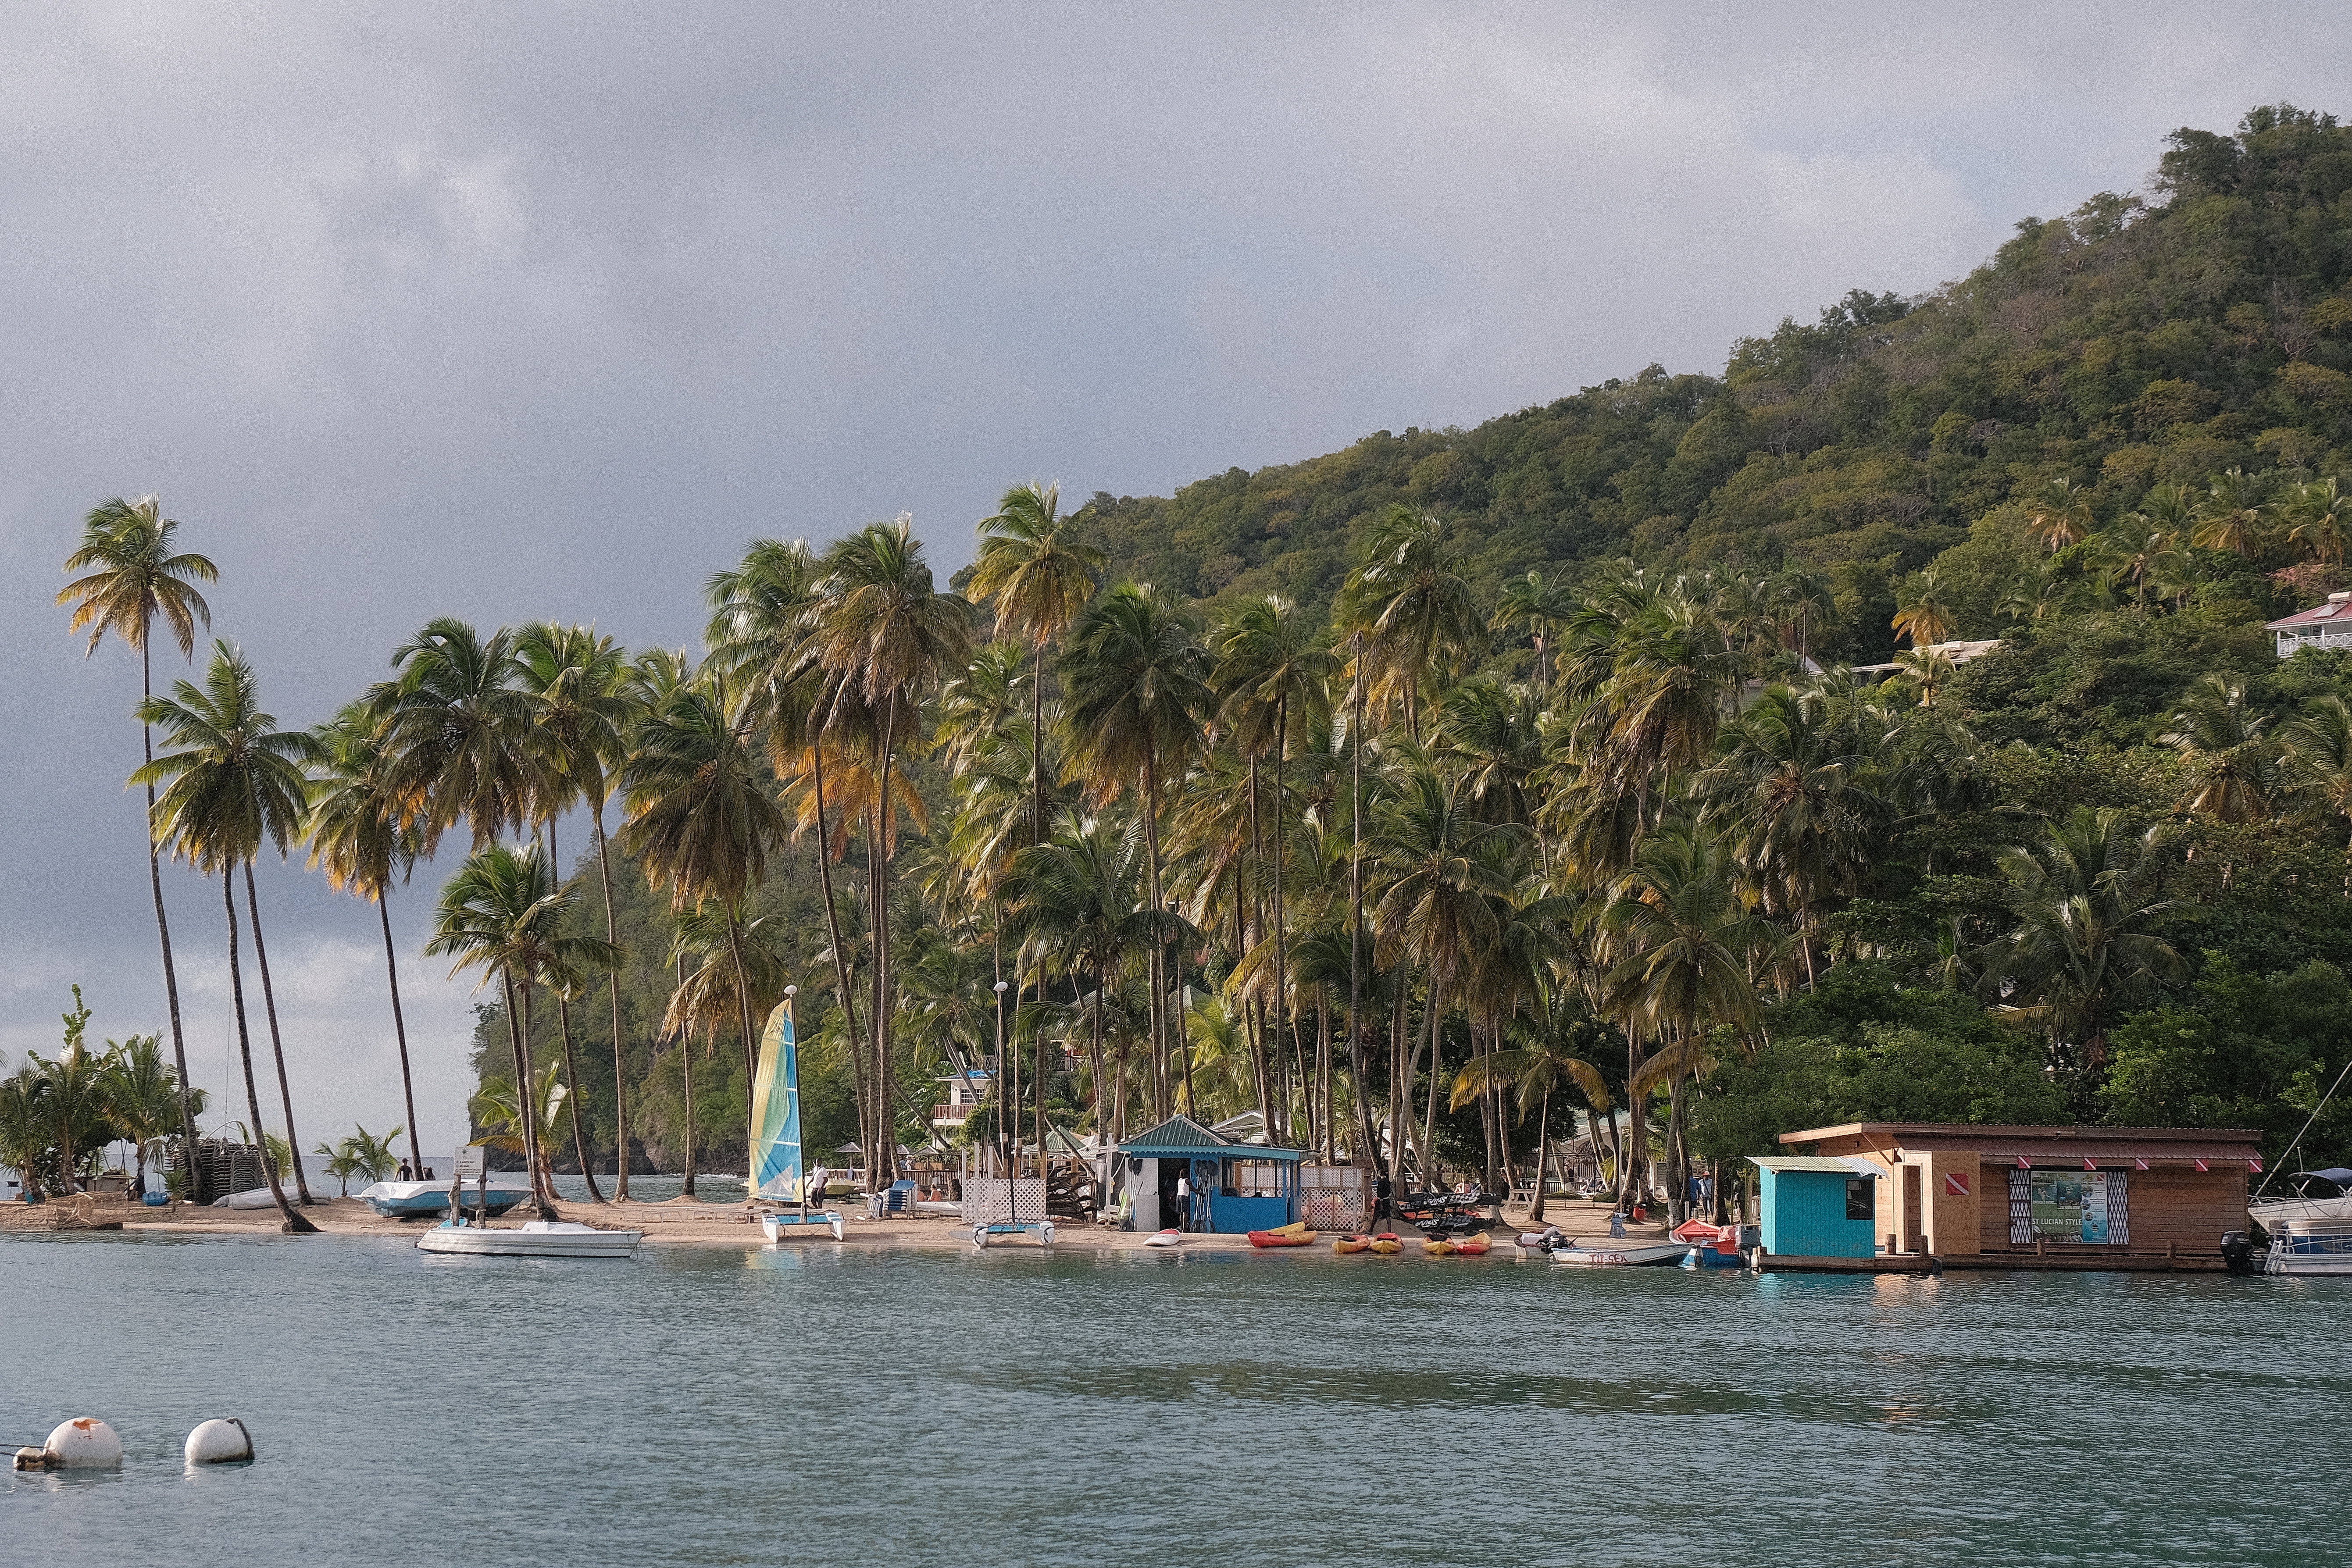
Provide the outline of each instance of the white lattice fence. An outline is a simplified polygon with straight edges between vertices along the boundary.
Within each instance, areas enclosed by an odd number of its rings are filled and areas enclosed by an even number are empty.
[[[965,1179],[962,1186],[962,1219],[971,1224],[992,1224],[1012,1220],[1038,1221],[1046,1218],[1046,1186],[1042,1177],[973,1177]]]
[[[1360,1189],[1307,1189],[1301,1193],[1300,1217],[1310,1229],[1354,1233],[1362,1230],[1370,1222],[1370,1206]]]

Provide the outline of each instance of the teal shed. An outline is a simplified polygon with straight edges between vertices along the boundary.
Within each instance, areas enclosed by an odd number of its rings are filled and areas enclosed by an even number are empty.
[[[1782,1257],[1866,1258],[1875,1257],[1876,1167],[1864,1159],[1814,1156],[1754,1156],[1760,1182],[1760,1242],[1767,1254]]]

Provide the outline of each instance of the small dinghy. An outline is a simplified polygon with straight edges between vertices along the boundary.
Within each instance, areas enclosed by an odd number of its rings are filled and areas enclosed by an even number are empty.
[[[1690,1249],[1686,1244],[1674,1241],[1642,1242],[1589,1247],[1572,1241],[1567,1246],[1550,1249],[1551,1261],[1557,1265],[1581,1267],[1628,1267],[1679,1264]]]
[[[645,1233],[637,1229],[601,1229],[577,1222],[533,1220],[513,1229],[446,1221],[427,1230],[417,1241],[417,1249],[438,1254],[540,1258],[632,1258]]]
[[[1372,1246],[1372,1239],[1369,1235],[1350,1234],[1336,1238],[1333,1244],[1335,1254],[1349,1255],[1363,1252]]]
[[[1146,1239],[1143,1245],[1149,1248],[1174,1248],[1180,1245],[1183,1237],[1183,1231],[1173,1228],[1161,1230]]]
[[[1311,1244],[1317,1238],[1317,1233],[1307,1228],[1304,1221],[1269,1230],[1251,1230],[1246,1235],[1252,1247],[1263,1249],[1300,1247]]]

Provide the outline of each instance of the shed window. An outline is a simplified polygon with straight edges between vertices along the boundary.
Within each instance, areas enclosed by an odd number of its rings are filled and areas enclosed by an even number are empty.
[[[1846,1183],[1845,1215],[1848,1220],[1874,1221],[1874,1183],[1869,1177],[1849,1177]]]
[[[1239,1197],[1279,1197],[1284,1191],[1281,1176],[1281,1162],[1245,1159],[1226,1161],[1227,1193]]]

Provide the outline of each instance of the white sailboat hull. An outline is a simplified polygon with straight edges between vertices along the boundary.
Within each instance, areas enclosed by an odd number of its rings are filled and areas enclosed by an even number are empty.
[[[570,1221],[533,1221],[513,1228],[441,1223],[418,1238],[417,1249],[445,1255],[543,1258],[630,1258],[643,1239],[643,1230],[604,1230]]]
[[[835,1242],[845,1239],[844,1217],[839,1211],[812,1210],[805,1217],[796,1212],[761,1214],[760,1222],[763,1237],[771,1244],[791,1239],[812,1239],[829,1235]]]

